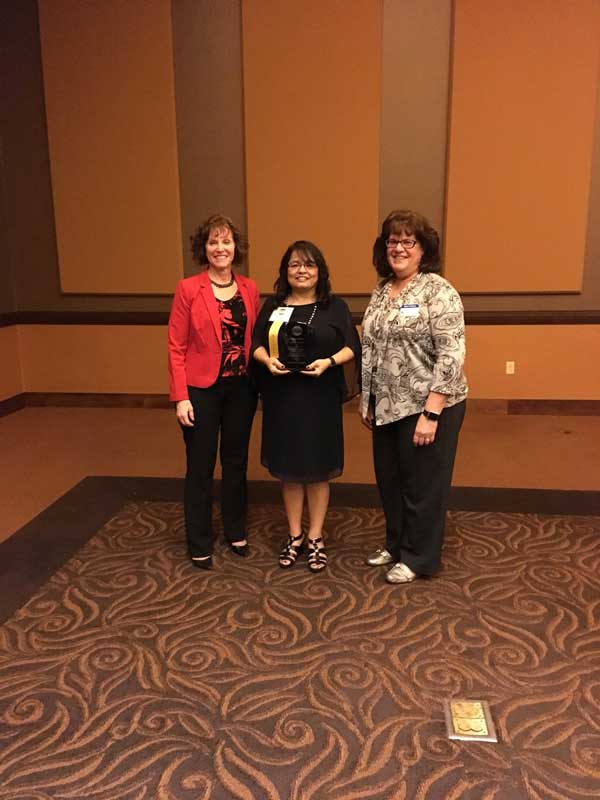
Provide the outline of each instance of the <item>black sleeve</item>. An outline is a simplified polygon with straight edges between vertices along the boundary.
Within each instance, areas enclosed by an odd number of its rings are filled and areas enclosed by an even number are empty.
[[[334,297],[332,301],[332,322],[339,331],[343,341],[343,345],[351,348],[355,356],[353,361],[345,363],[335,370],[338,375],[338,381],[344,403],[358,394],[360,383],[361,355],[361,346],[359,337],[348,306],[341,298]]]
[[[265,334],[268,324],[269,318],[272,312],[277,305],[274,297],[268,297],[265,301],[259,313],[254,329],[252,339],[251,353],[253,354],[256,349],[261,346],[265,346],[265,342],[266,338]]]
[[[334,314],[334,323],[340,331],[344,341],[344,345],[349,347],[353,350],[357,363],[361,358],[361,346],[359,337],[349,309],[346,303],[340,298],[334,298],[335,305],[332,310]]]

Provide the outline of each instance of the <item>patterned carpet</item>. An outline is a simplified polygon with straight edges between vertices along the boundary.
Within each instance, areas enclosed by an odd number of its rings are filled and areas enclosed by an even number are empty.
[[[278,505],[251,508],[252,556],[244,561],[217,545],[216,568],[208,574],[192,568],[185,556],[181,505],[174,503],[128,503],[0,629],[0,799],[5,800],[482,800],[575,800],[600,797],[600,518],[464,512],[449,515],[443,572],[437,578],[394,587],[384,583],[384,570],[364,566],[364,555],[382,542],[382,514],[374,509],[331,509],[327,524],[330,567],[325,575],[310,575],[303,557],[291,571],[279,570],[275,559],[285,532],[285,516]],[[450,696],[489,699],[500,743],[459,743],[446,739],[442,701]]]

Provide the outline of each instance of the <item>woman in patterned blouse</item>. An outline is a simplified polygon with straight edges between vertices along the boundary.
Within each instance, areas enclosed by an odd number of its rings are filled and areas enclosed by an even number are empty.
[[[391,583],[408,583],[419,577],[433,575],[440,567],[445,517],[458,438],[465,412],[467,389],[463,368],[465,353],[464,317],[460,297],[450,283],[438,274],[441,269],[438,234],[421,214],[409,211],[393,211],[386,218],[373,249],[373,262],[380,279],[363,318],[361,419],[372,432],[375,471],[386,522],[386,548],[378,550],[366,559],[370,566],[393,564],[385,579]]]
[[[183,432],[187,463],[184,493],[184,508],[188,549],[193,565],[203,569],[212,568],[212,483],[219,438],[222,473],[221,508],[225,538],[234,554],[247,556],[246,523],[247,496],[246,479],[249,438],[257,401],[256,392],[247,375],[253,329],[259,309],[259,295],[255,282],[232,272],[232,266],[243,262],[248,243],[228,217],[215,214],[199,227],[192,239],[192,253],[195,261],[204,269],[197,275],[180,281],[176,290],[169,322],[169,351],[170,397],[176,403],[176,416]]]

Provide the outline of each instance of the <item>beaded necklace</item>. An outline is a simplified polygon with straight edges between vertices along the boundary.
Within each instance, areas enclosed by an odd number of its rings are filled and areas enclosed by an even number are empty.
[[[209,279],[212,285],[219,288],[228,288],[232,286],[235,280],[235,276],[232,274],[230,281],[226,283],[220,283],[213,280],[209,274]]]

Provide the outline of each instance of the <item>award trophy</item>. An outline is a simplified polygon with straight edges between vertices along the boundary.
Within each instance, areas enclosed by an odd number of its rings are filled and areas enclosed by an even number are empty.
[[[287,368],[292,371],[298,371],[304,369],[311,360],[310,347],[313,329],[306,322],[292,321],[282,327],[280,334],[280,359]]]

